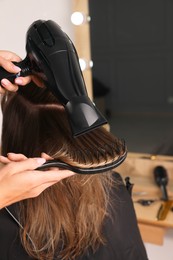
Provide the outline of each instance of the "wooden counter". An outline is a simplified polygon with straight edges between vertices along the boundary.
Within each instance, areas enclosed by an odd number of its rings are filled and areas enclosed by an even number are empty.
[[[153,171],[156,166],[163,166],[167,170],[169,181],[167,188],[169,198],[173,200],[173,157],[163,156],[152,156],[147,154],[143,154],[129,153],[124,163],[117,168],[117,170],[121,175],[124,178],[128,176],[130,177],[130,182],[134,184],[132,195],[133,200],[138,222],[142,237],[145,243],[146,242],[152,243],[160,245],[163,244],[165,231],[169,228],[173,228],[173,211],[170,210],[165,220],[157,220],[157,213],[159,209],[162,202],[160,199],[162,195],[160,188],[155,183],[153,175]],[[139,199],[156,199],[156,201],[149,206],[143,206],[136,202]]]

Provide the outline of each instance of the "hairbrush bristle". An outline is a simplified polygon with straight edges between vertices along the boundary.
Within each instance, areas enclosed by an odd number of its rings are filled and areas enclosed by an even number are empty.
[[[3,145],[3,154],[5,155],[9,152],[22,153],[28,157],[38,157],[43,151],[54,159],[61,161],[76,167],[86,168],[93,167],[98,167],[115,162],[125,154],[126,148],[124,141],[118,138],[109,132],[103,127],[99,127],[91,131],[77,137],[73,138],[71,131],[67,114],[65,109],[51,93],[46,89],[40,89],[34,86],[27,86],[27,88],[21,88],[19,93],[10,94],[7,100],[3,105],[4,122],[3,127],[7,130],[3,132],[3,139],[7,138],[7,146]],[[14,128],[9,127],[9,120],[14,121]],[[27,146],[30,141],[32,137],[32,146]]]
[[[58,158],[63,161],[69,163],[74,166],[79,167],[87,168],[88,167],[98,167],[107,164],[109,164],[117,160],[119,157],[124,155],[126,151],[126,146],[124,140],[115,137],[105,129],[101,127],[101,128],[96,129],[92,132],[86,134],[77,138],[71,140],[72,145],[70,150],[64,147],[64,152],[62,157],[62,150],[61,152],[61,157],[59,153],[53,155],[54,158]]]

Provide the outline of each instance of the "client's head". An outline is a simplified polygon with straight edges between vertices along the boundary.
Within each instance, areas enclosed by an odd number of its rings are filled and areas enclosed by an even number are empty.
[[[51,93],[45,88],[39,88],[32,85],[22,88],[17,92],[4,97],[2,104],[3,116],[2,143],[2,154],[5,155],[9,152],[22,153],[26,155],[27,157],[40,156],[41,152],[45,152],[52,157],[60,159],[71,164],[78,165],[82,167],[96,166],[111,162],[124,153],[125,148],[123,142],[110,134],[102,127],[96,129],[90,132],[76,138],[72,137],[71,131],[65,109]]]
[[[56,252],[62,260],[69,259],[74,259],[86,251],[90,246],[94,251],[98,244],[105,242],[102,233],[102,227],[103,221],[107,215],[107,210],[111,173],[107,174],[85,175],[78,174],[63,180],[46,190],[37,198],[25,200],[19,204],[19,215],[23,228],[21,231],[21,240],[26,251],[35,259],[52,260]],[[3,121],[2,134],[2,154],[6,156],[8,152],[22,153],[28,157],[38,157],[43,151],[53,158],[59,159],[73,165],[82,167],[97,166],[111,162],[120,155],[124,154],[125,150],[124,143],[109,133],[102,127],[96,129],[76,138],[72,137],[71,130],[69,126],[68,119],[64,108],[52,94],[45,88],[39,88],[31,84],[25,87],[21,87],[17,93],[12,93],[5,95],[2,100]],[[28,238],[32,238],[32,242]]]

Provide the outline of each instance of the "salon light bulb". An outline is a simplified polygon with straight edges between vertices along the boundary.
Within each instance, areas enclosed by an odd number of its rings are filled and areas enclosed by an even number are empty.
[[[80,58],[79,61],[80,66],[82,71],[84,71],[87,67],[87,63],[85,59]]]
[[[79,12],[74,12],[71,16],[71,22],[75,25],[81,25],[84,21],[84,17],[83,13]]]
[[[75,25],[80,25],[86,22],[89,22],[91,20],[90,16],[86,16],[88,15],[81,13],[83,12],[74,12],[71,16],[71,22]]]
[[[89,67],[92,68],[93,66],[93,61],[91,59],[89,62]]]
[[[89,69],[93,67],[93,61],[91,60],[89,61],[85,59],[81,58],[79,58],[79,63],[82,71]]]

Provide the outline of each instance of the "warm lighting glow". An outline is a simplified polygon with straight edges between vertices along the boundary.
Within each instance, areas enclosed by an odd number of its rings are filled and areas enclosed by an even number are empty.
[[[90,20],[90,16],[86,16],[86,15],[80,12],[74,12],[71,16],[71,22],[75,25],[80,25],[86,22],[89,22]]]
[[[87,63],[85,59],[81,59],[80,57],[79,62],[82,72],[83,71],[87,68]]]
[[[90,68],[94,67],[93,66],[93,62],[94,61],[90,60],[89,65]]]
[[[156,160],[157,156],[155,155],[151,155],[150,159],[152,160]]]
[[[84,71],[85,70],[93,67],[93,61],[90,60],[90,61],[85,60],[87,59],[79,58],[79,63],[82,71]]]

